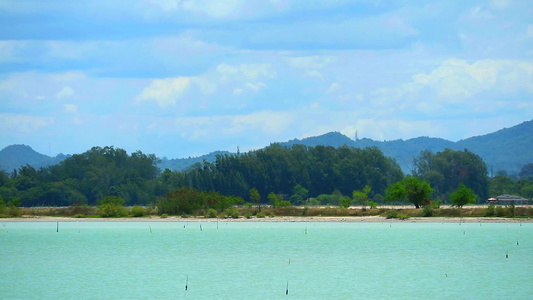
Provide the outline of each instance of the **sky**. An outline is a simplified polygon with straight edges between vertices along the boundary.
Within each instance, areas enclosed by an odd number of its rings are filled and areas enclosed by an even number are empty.
[[[453,141],[489,133],[533,119],[533,0],[448,1],[432,0],[323,0],[83,0],[0,0],[0,149],[13,144],[25,144],[46,155],[83,153],[94,146],[110,146],[170,158],[198,156],[219,150],[235,152],[262,148],[272,143],[319,135],[335,131],[347,136],[380,140],[408,139],[423,136],[438,137]]]

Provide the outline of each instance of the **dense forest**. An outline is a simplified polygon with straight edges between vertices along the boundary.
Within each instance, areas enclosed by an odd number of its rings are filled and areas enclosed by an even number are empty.
[[[363,198],[384,204],[389,187],[404,179],[405,175],[394,159],[386,157],[376,146],[362,149],[343,146],[336,148],[329,146],[308,147],[303,145],[284,146],[279,144],[273,144],[263,149],[238,155],[220,154],[213,163],[204,161],[184,171],[158,170],[159,159],[154,155],[147,155],[139,151],[128,154],[125,150],[112,147],[95,147],[81,154],[72,155],[56,165],[36,169],[28,165],[8,173],[0,171],[0,199],[2,203],[17,203],[23,206],[66,206],[80,204],[96,205],[108,196],[122,199],[126,205],[155,205],[165,203],[174,196],[185,194],[193,195],[205,203],[216,200],[219,206],[227,207],[228,203],[254,202],[258,204],[275,202],[287,205],[322,205],[357,204],[357,195],[365,194]],[[486,165],[479,156],[467,150],[459,151],[448,149],[440,152],[423,151],[413,162],[414,168],[410,177],[415,177],[429,184],[432,189],[431,199],[449,203],[450,195],[462,184],[475,192],[478,203],[484,203],[488,197],[508,193],[516,194],[531,199],[533,195],[533,164],[526,164],[517,176],[509,176],[504,172],[498,172],[497,176],[489,179]],[[219,199],[217,195],[233,196]]]

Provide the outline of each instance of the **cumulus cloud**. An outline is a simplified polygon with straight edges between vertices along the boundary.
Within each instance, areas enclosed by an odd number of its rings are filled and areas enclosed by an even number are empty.
[[[189,87],[191,79],[187,77],[176,77],[178,78],[157,79],[152,81],[150,85],[144,89],[141,93],[137,98],[138,101],[145,102],[155,102],[162,108],[170,106],[175,105],[177,101],[182,95]]]
[[[73,96],[75,92],[74,89],[68,86],[64,86],[60,91],[56,93],[56,98],[58,99],[62,99],[69,98]]]
[[[209,108],[209,104],[213,104],[210,97],[203,97],[207,95],[213,95],[220,87],[221,91],[217,95],[226,92],[236,95],[240,95],[247,91],[256,92],[267,87],[267,83],[257,80],[275,77],[276,73],[270,64],[247,64],[233,65],[222,63],[215,68],[197,76],[160,79],[153,80],[137,97],[137,102],[153,102],[157,103],[159,107],[163,108],[176,105],[186,92],[192,100],[202,95],[202,102],[196,103],[198,108]]]
[[[441,101],[452,103],[461,102],[485,91],[495,91],[516,92],[522,90],[533,92],[533,63],[526,61],[498,60],[481,60],[471,63],[462,60],[454,59],[450,59],[429,73],[420,73],[413,76],[412,81],[395,90],[383,90],[386,94],[398,97],[406,97],[409,99],[418,99],[427,96],[427,92],[436,97]]]

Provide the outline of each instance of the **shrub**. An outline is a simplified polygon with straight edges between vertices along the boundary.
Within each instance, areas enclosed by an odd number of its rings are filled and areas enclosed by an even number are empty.
[[[422,216],[425,217],[432,217],[433,215],[433,210],[432,206],[424,206]]]
[[[503,207],[501,206],[497,206],[495,210],[495,215],[499,217],[501,217],[505,216],[505,211]]]
[[[397,217],[402,220],[405,220],[410,218],[408,215],[404,214],[398,214],[398,215]]]
[[[386,218],[388,219],[397,218],[403,220],[408,219],[409,217],[408,215],[400,213],[396,210],[392,210],[388,212]]]
[[[6,210],[6,205],[2,197],[0,195],[0,215],[4,215]]]
[[[440,200],[434,200],[430,202],[431,204],[431,208],[435,209],[439,209],[441,205],[442,201]]]
[[[217,212],[216,210],[211,208],[211,210],[210,208],[207,212],[207,215],[205,215],[209,218],[216,218],[217,216]]]
[[[21,202],[20,198],[14,198],[9,201],[9,213],[14,217],[20,217],[21,215],[20,209],[19,207],[21,203]]]
[[[379,203],[377,203],[373,201],[367,201],[367,203],[371,208],[372,209],[376,209],[378,204]]]
[[[124,201],[122,198],[114,196],[107,196],[100,200],[99,201],[99,212],[100,216],[105,217],[123,217],[127,215],[127,211],[124,206]]]
[[[265,218],[265,216],[266,216],[264,212],[258,212],[256,215],[257,218]]]
[[[493,204],[489,204],[485,212],[485,216],[494,216],[495,214],[495,205]]]
[[[304,216],[307,215],[308,211],[309,211],[309,207],[305,206],[302,212],[302,216],[303,214]]]
[[[507,206],[510,216],[513,217],[515,216],[515,205],[513,201],[512,200],[508,206]]]
[[[167,218],[168,216],[168,214],[164,213],[159,217],[163,218]]]
[[[251,212],[246,212],[244,216],[245,216],[246,219],[250,219],[252,215]]]
[[[75,217],[73,218],[84,218],[87,216],[83,214],[77,214],[73,216]]]
[[[142,207],[138,205],[134,205],[131,210],[131,214],[135,217],[141,217],[145,215],[145,209]]]
[[[226,218],[230,217],[235,219],[239,218],[239,213],[237,209],[233,208],[227,208],[224,213]]]
[[[127,211],[125,207],[123,206],[110,203],[106,203],[108,204],[103,204],[99,206],[99,215],[102,217],[123,217],[127,215]]]
[[[398,217],[398,211],[396,210],[390,210],[389,212],[388,210],[386,217],[387,219],[396,218]]]

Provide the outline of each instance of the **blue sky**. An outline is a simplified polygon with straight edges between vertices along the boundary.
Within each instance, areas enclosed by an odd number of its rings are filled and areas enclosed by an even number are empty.
[[[216,150],[247,151],[279,142],[337,131],[353,138],[357,129],[358,136],[380,140],[407,139],[420,136],[439,137],[454,141],[488,133],[533,119],[533,2],[514,0],[461,1],[357,0],[352,1],[272,0],[104,0],[82,1],[0,0],[0,149],[12,144],[26,144],[47,155],[82,153],[94,146],[113,145],[131,152],[138,150],[161,157],[176,158],[202,155]]]

